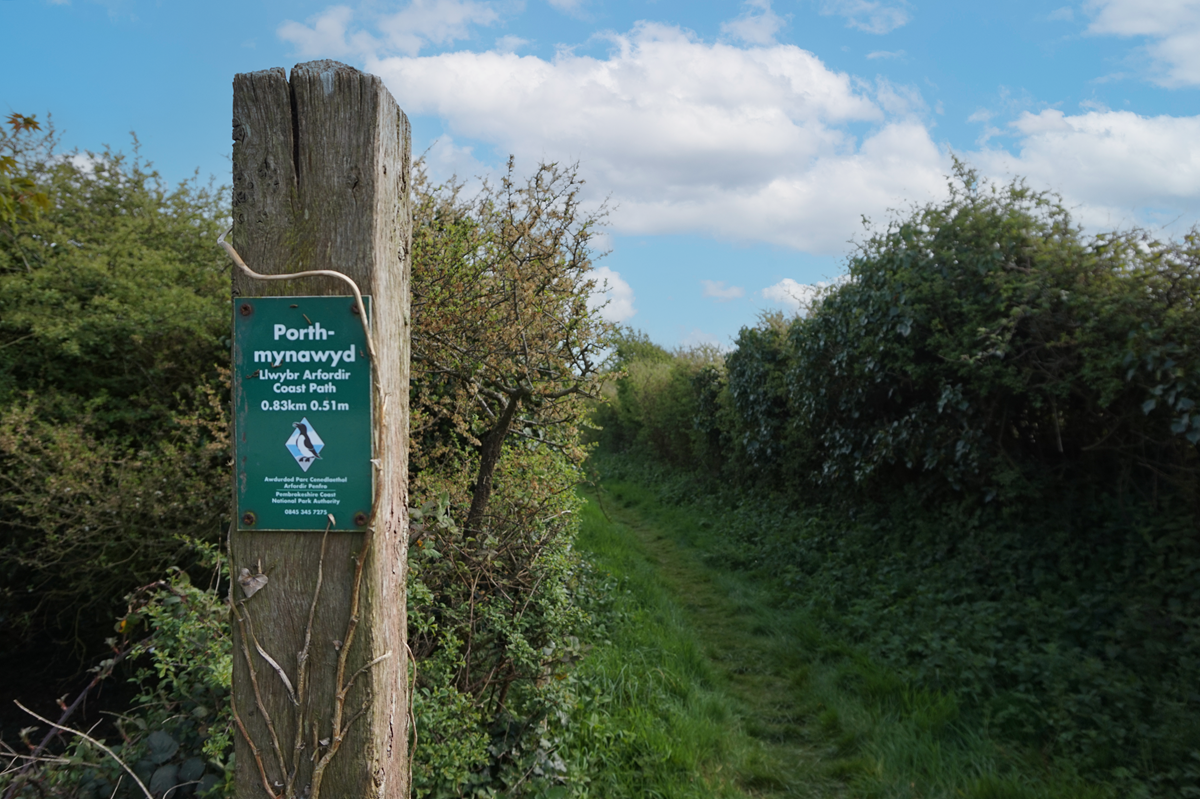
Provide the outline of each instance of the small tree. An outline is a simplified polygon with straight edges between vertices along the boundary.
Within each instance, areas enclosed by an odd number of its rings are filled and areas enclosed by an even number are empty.
[[[581,456],[571,434],[580,415],[579,399],[597,396],[609,329],[588,302],[593,287],[591,242],[605,211],[587,212],[581,205],[582,182],[576,168],[544,163],[520,186],[515,178],[512,158],[498,188],[486,182],[474,200],[462,200],[460,183],[429,189],[424,173],[418,174],[413,269],[414,357],[422,392],[439,394],[441,399],[414,403],[440,412],[464,441],[478,447],[479,457],[465,528],[472,533],[481,528],[493,486],[493,478],[505,440],[511,433],[569,450],[574,460]]]

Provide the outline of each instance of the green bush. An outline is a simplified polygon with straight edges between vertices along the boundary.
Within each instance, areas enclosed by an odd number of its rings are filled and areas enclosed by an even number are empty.
[[[127,766],[154,795],[213,797],[232,794],[232,721],[229,701],[232,671],[232,651],[224,593],[228,591],[228,572],[214,548],[192,541],[193,552],[212,572],[213,584],[204,589],[193,584],[186,573],[174,568],[167,580],[156,581],[129,595],[127,611],[117,624],[118,636],[107,640],[113,651],[127,650],[128,679],[137,689],[131,704],[112,720],[118,734],[109,743],[110,755],[82,737],[71,740],[61,756],[26,774],[6,771],[0,778],[0,790],[8,791],[16,782],[16,797],[46,796],[67,799],[136,799],[145,796],[129,776]],[[99,662],[97,670],[110,668],[111,659]]]
[[[792,357],[787,379],[793,441],[800,453],[811,453],[810,480],[827,489],[859,490],[918,482],[924,491],[968,491],[988,498],[1023,500],[1068,486],[1095,486],[1105,491],[1153,493],[1163,481],[1193,493],[1196,485],[1200,417],[1191,412],[1200,396],[1200,323],[1194,309],[1200,297],[1200,254],[1195,233],[1179,244],[1155,242],[1139,233],[1084,236],[1055,197],[1029,190],[1021,182],[1002,187],[980,185],[972,171],[959,167],[948,202],[923,208],[868,239],[849,261],[849,282],[830,292],[807,319],[794,321],[789,332]]]
[[[174,536],[183,534],[211,542],[218,540],[228,515],[222,365],[227,358],[229,314],[228,265],[213,243],[225,211],[216,191],[193,180],[169,188],[144,160],[109,151],[66,156],[55,151],[53,131],[35,139],[30,132],[6,140],[14,176],[47,199],[40,213],[15,214],[0,227],[0,565],[0,630],[18,642],[39,627],[83,650],[97,645],[127,590],[161,576],[169,566],[186,563],[186,550]]]
[[[644,333],[626,329],[615,341],[614,385],[606,394],[606,401],[596,406],[591,420],[599,430],[597,439],[610,449],[640,449],[666,462],[678,464],[697,463],[708,468],[718,468],[723,455],[719,419],[723,407],[724,359],[719,349],[704,345],[671,353],[651,343]]]

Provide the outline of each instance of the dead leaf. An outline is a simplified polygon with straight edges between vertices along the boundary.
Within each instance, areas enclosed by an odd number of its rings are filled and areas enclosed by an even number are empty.
[[[253,576],[248,568],[242,568],[238,578],[238,582],[242,588],[246,598],[250,598],[267,584],[268,580],[267,576],[261,572]]]

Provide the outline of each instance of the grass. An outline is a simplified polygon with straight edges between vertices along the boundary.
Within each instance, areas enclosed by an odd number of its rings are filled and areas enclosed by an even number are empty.
[[[964,722],[954,696],[912,687],[895,674],[823,632],[799,610],[783,610],[771,567],[739,572],[706,555],[717,550],[711,519],[689,503],[665,505],[651,488],[612,480],[583,510],[579,548],[604,579],[596,615],[600,619],[595,647],[575,676],[582,699],[573,725],[577,772],[591,775],[589,783],[572,786],[577,796],[618,797],[938,797],[974,799],[1042,799],[1113,796],[1105,787],[1089,785],[1034,753],[1006,747]]]

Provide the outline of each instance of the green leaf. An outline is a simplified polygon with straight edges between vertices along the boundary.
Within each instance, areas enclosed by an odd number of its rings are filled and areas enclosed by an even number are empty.
[[[161,795],[176,785],[179,771],[179,767],[173,764],[161,766],[155,770],[152,776],[148,787],[151,793]]]
[[[163,730],[155,730],[148,735],[147,740],[149,748],[149,757],[156,764],[162,764],[175,755],[179,747],[178,742],[167,732]]]
[[[205,769],[205,763],[203,759],[198,757],[193,757],[186,760],[179,769],[178,778],[181,782],[193,782],[199,780],[204,773]]]

